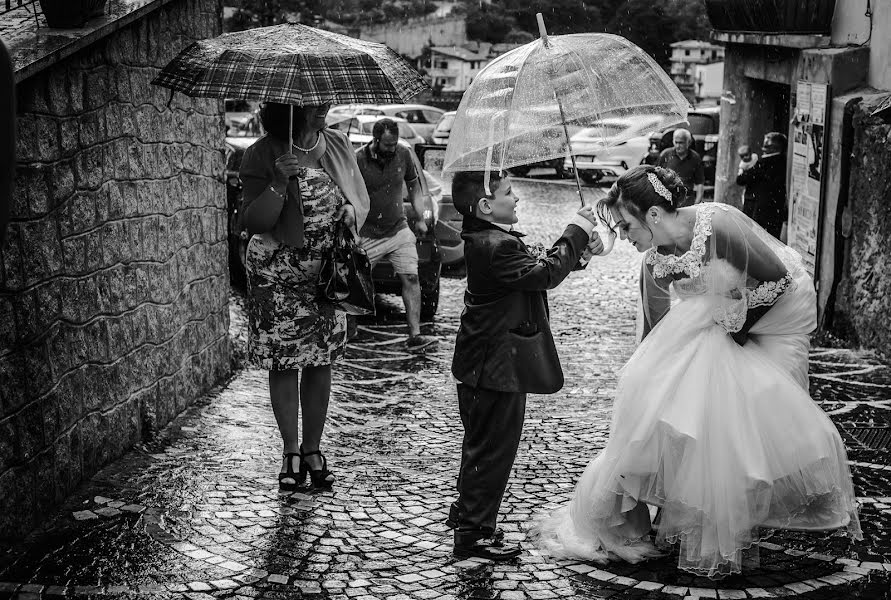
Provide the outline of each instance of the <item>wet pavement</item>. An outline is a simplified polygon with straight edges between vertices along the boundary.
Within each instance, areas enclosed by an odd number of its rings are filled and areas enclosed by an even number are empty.
[[[715,582],[677,571],[675,555],[638,565],[556,562],[539,556],[525,537],[534,517],[570,499],[575,479],[606,440],[617,371],[633,350],[638,254],[622,243],[609,258],[594,263],[551,294],[553,327],[566,375],[566,385],[558,395],[529,397],[525,432],[502,512],[507,538],[522,542],[526,552],[507,565],[451,557],[451,532],[442,524],[453,496],[462,434],[449,366],[464,284],[458,272],[443,281],[439,316],[424,331],[440,338],[439,348],[421,356],[405,353],[401,301],[384,297],[379,318],[362,322],[344,360],[336,366],[332,403],[323,448],[338,479],[333,491],[278,494],[276,477],[280,463],[280,441],[269,405],[265,371],[242,370],[226,385],[185,412],[156,439],[136,449],[85,484],[42,528],[16,547],[0,547],[0,597],[231,598],[315,598],[374,600],[605,598],[756,598],[790,596],[815,599],[888,598],[891,579],[891,369],[870,354],[842,348],[815,348],[811,356],[813,397],[838,425],[849,449],[865,539],[855,543],[836,533],[811,534],[780,532],[760,546],[761,565],[743,574]],[[574,188],[556,183],[524,181],[514,185],[521,197],[521,227],[533,242],[552,239],[576,209]],[[232,331],[238,345],[245,339],[240,302],[232,303]]]

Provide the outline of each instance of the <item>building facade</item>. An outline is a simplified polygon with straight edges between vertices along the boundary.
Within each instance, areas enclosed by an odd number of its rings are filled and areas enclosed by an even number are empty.
[[[743,194],[735,182],[738,166],[737,148],[744,143],[758,149],[765,134],[772,131],[787,134],[788,243],[802,254],[815,280],[821,326],[830,329],[844,322],[850,334],[886,352],[891,351],[891,335],[875,335],[875,330],[889,331],[889,310],[881,311],[881,301],[856,304],[849,290],[872,289],[861,280],[875,277],[850,260],[853,254],[869,255],[869,264],[876,265],[875,247],[884,248],[881,252],[888,261],[888,245],[869,241],[885,235],[887,221],[869,216],[880,204],[853,199],[852,186],[865,177],[873,157],[886,151],[876,146],[882,126],[878,116],[860,114],[878,98],[886,97],[891,87],[891,3],[856,0],[811,0],[810,17],[825,16],[816,29],[813,20],[805,27],[784,19],[782,2],[768,32],[735,31],[727,16],[711,14],[715,40],[725,44],[724,92],[721,99],[721,126],[716,177],[716,200],[738,205]],[[888,179],[888,168],[870,171],[872,196],[884,189],[881,178]],[[856,221],[864,224],[864,229],[851,228]]]

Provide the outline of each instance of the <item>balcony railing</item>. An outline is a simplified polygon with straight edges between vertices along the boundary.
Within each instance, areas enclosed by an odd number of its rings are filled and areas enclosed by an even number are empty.
[[[836,0],[705,0],[707,13],[712,25],[715,30],[727,32],[749,32],[805,34],[828,34],[831,30],[831,26]]]

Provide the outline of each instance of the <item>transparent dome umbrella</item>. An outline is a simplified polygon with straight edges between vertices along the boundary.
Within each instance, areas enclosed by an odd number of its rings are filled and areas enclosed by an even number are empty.
[[[541,37],[496,58],[479,73],[464,94],[452,127],[444,161],[444,172],[475,170],[490,172],[567,156],[576,164],[568,127],[587,127],[585,152],[605,148],[648,133],[685,122],[690,104],[662,68],[640,48],[620,36],[600,33],[548,36],[541,15],[537,14]],[[574,168],[580,201],[585,204],[577,169]]]

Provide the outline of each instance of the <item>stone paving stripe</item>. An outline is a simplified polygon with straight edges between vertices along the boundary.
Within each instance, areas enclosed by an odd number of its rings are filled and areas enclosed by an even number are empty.
[[[747,594],[753,598],[771,598],[776,597],[774,594],[763,588],[752,587],[754,588],[746,588],[745,591]]]
[[[739,600],[747,598],[746,592],[742,590],[732,589],[717,589],[718,597],[722,600]]]
[[[581,574],[585,574],[595,570],[595,567],[585,564],[578,564],[576,565],[570,565],[566,568],[577,573]]]
[[[46,597],[64,597],[67,593],[67,588],[64,586],[49,586],[44,590],[43,595]]]
[[[107,518],[119,515],[121,514],[121,511],[116,508],[113,508],[109,506],[105,506],[105,507],[97,509],[93,512],[96,514]]]
[[[664,585],[659,583],[648,581],[641,581],[636,585],[634,587],[635,589],[639,589],[647,591],[657,591],[663,589]]]
[[[680,586],[667,585],[660,590],[664,594],[674,595],[679,596],[686,596],[689,588]]]
[[[209,591],[213,590],[213,587],[207,583],[195,581],[196,582],[191,582],[187,584],[188,588],[192,591],[202,592]]]
[[[81,511],[77,511],[72,513],[73,519],[80,521],[94,519],[99,519],[98,515],[92,511],[88,510]]]
[[[618,576],[609,572],[600,569],[596,569],[586,574],[588,577],[602,581],[606,582],[611,581],[617,578]]]
[[[846,565],[843,570],[846,572],[855,573],[863,575],[867,575],[870,573],[870,569],[860,566],[856,566]]]
[[[716,589],[689,587],[689,595],[694,598],[718,598]]]
[[[638,583],[639,583],[639,580],[629,577],[619,576],[609,582],[614,584],[623,586],[632,587]]]
[[[837,559],[834,557],[829,555],[816,553],[812,553],[807,555],[808,557],[813,559],[818,560],[825,562],[833,562]]]

